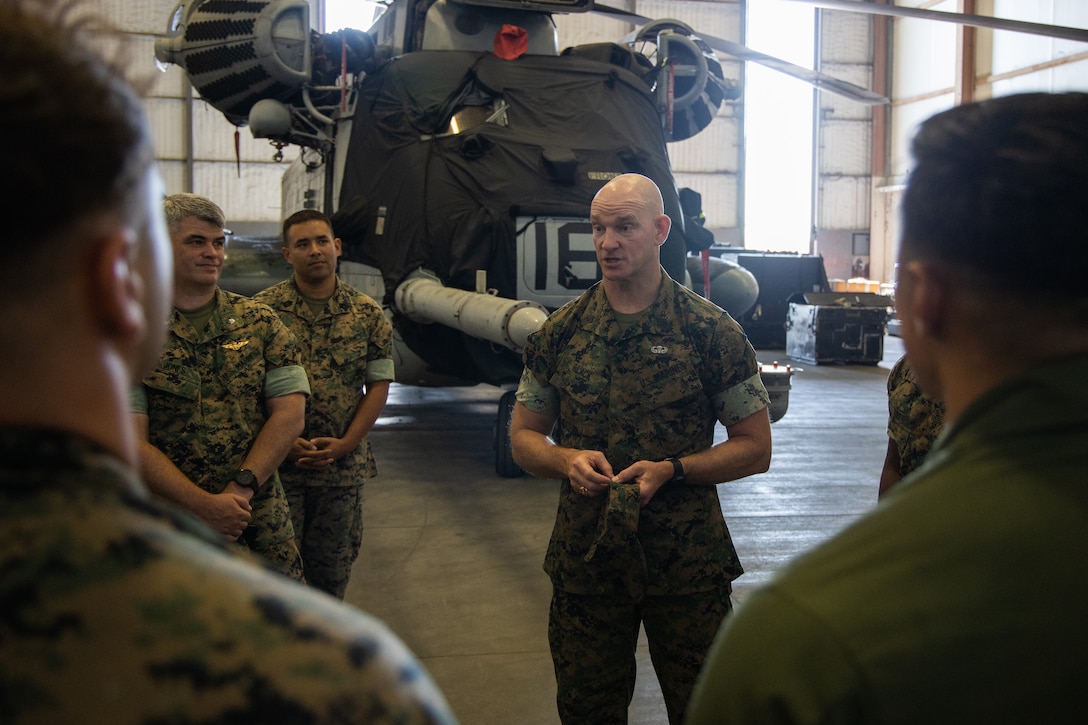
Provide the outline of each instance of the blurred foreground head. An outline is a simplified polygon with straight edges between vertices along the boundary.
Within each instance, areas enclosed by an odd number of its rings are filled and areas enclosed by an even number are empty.
[[[1032,306],[1084,305],[1085,297],[1083,275],[1088,266],[1088,93],[1031,93],[1001,97],[956,107],[924,121],[912,142],[914,163],[903,201],[903,230],[900,261],[923,260],[947,266],[972,292]]]
[[[0,136],[6,140],[6,160],[13,176],[1,201],[8,234],[16,243],[17,254],[8,254],[0,271],[0,306],[29,308],[87,287],[80,279],[102,259],[104,242],[113,235],[125,237],[115,273],[118,283],[129,286],[132,300],[149,323],[138,330],[115,331],[133,338],[121,344],[148,346],[147,355],[132,358],[135,367],[147,364],[146,356],[162,342],[157,329],[165,318],[164,296],[169,299],[169,259],[162,254],[161,184],[155,171],[153,145],[140,94],[125,77],[121,35],[111,32],[87,12],[92,3],[48,0],[0,0]],[[110,327],[129,323],[108,318],[117,311],[106,310],[94,321]],[[105,53],[112,48],[118,57],[109,60]],[[134,310],[121,311],[135,318]],[[63,308],[52,311],[65,316]]]

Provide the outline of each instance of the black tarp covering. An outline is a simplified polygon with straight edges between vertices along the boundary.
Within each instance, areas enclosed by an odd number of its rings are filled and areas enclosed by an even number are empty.
[[[514,218],[534,215],[587,216],[592,196],[613,174],[639,172],[655,180],[664,195],[666,212],[673,220],[673,230],[662,251],[662,262],[671,275],[683,280],[685,248],[682,216],[659,117],[646,83],[638,75],[617,65],[571,54],[502,60],[487,52],[419,51],[396,58],[362,80],[334,225],[344,244],[344,258],[381,269],[389,298],[398,283],[420,266],[434,272],[449,286],[474,290],[477,269],[486,269],[488,282],[503,297],[517,298]],[[444,371],[471,379],[495,383],[521,371],[517,358],[495,370],[479,372],[481,351],[459,349],[464,343],[427,325],[425,333],[398,319],[398,328],[418,354]],[[451,115],[472,106],[484,117],[501,102],[506,103],[505,125],[483,122],[457,134],[448,133]]]

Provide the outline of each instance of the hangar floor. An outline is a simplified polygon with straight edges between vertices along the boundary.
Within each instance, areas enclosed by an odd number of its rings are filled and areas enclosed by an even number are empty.
[[[425,389],[395,386],[381,420],[371,436],[381,474],[366,486],[363,546],[346,599],[388,623],[415,652],[440,686],[463,725],[553,725],[558,722],[554,701],[555,689],[546,631],[550,583],[540,567],[555,514],[558,482],[531,478],[502,479],[494,473],[493,428],[500,389],[483,385],[472,388]],[[761,362],[781,361],[803,369],[793,376],[787,415],[773,425],[774,451],[769,472],[719,487],[720,500],[746,572],[734,585],[735,603],[787,560],[826,538],[874,505],[886,443],[886,378],[904,348],[897,337],[886,337],[883,361],[877,365],[811,365],[789,361],[782,350],[758,351]],[[629,719],[632,724],[659,725],[668,720],[644,642],[638,648],[639,674]]]

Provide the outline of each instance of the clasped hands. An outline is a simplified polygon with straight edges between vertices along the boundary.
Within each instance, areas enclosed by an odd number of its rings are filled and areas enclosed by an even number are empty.
[[[306,470],[322,470],[328,468],[336,460],[342,457],[351,451],[341,438],[329,437],[316,437],[312,439],[299,438],[296,439],[286,459],[291,462],[298,468]]]
[[[588,497],[593,497],[608,493],[611,484],[634,483],[639,484],[639,496],[640,506],[646,506],[661,487],[673,477],[673,464],[666,462],[639,460],[616,474],[607,459],[601,451],[580,450],[570,457],[567,466],[567,477],[573,490],[578,494]]]

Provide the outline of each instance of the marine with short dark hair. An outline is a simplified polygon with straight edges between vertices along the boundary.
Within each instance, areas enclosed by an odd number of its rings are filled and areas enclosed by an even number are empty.
[[[377,474],[376,462],[367,436],[383,409],[394,374],[392,354],[392,327],[377,302],[346,284],[337,274],[337,261],[341,252],[341,240],[335,236],[330,218],[318,210],[304,209],[289,216],[283,223],[283,256],[293,269],[292,277],[255,295],[254,299],[273,308],[295,337],[310,381],[311,394],[307,403],[305,430],[294,444],[280,470],[309,584],[342,599],[361,545],[363,526],[363,483]]]

